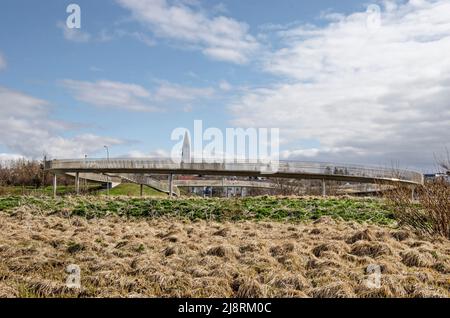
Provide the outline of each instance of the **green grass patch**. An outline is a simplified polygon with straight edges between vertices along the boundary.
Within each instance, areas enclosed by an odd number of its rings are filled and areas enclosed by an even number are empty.
[[[122,183],[116,187],[109,190],[110,194],[110,195],[119,196],[139,196],[140,194],[140,185],[131,183]],[[165,197],[168,195],[164,193],[151,188],[144,185],[143,190],[143,195],[146,196],[158,196]],[[98,193],[102,195],[106,194],[107,193],[106,189],[104,189],[98,192]]]
[[[12,209],[19,206],[21,197],[17,196],[9,196],[5,197],[0,197],[0,211],[3,211]]]
[[[234,199],[228,199],[212,198],[208,199],[190,198],[173,199],[153,197],[140,198],[110,195],[98,197],[88,196],[58,198],[55,200],[48,197],[22,197],[14,196],[0,197],[0,211],[13,213],[16,208],[25,205],[35,210],[49,214],[59,214],[65,216],[79,216],[89,218],[104,217],[110,215],[114,215],[126,217],[171,217],[186,218],[192,220],[209,220],[224,221],[259,220],[288,221],[295,222],[318,219],[323,216],[328,216],[347,221],[367,222],[382,225],[392,225],[396,223],[392,212],[384,201],[379,199],[355,198],[318,198],[310,197],[304,198],[282,197],[253,197]]]
[[[37,196],[44,195],[53,196],[53,187],[49,186],[38,188],[27,186],[24,187],[20,186],[0,186],[0,195],[6,196],[7,195],[22,195],[33,196],[31,195]],[[75,185],[58,185],[57,190],[57,195],[71,195],[76,193]],[[97,184],[89,184],[86,186],[82,185],[80,190],[84,193],[87,192],[91,193],[95,193],[103,188]]]
[[[41,188],[14,186],[5,186],[0,188],[0,195],[5,196],[20,196],[24,195],[29,196],[41,196],[45,195],[49,196],[53,196],[53,187],[49,186]],[[118,186],[110,190],[110,195],[119,196],[140,196],[140,185],[129,183],[123,183]],[[92,195],[106,195],[107,191],[98,184],[89,184],[86,186],[82,184],[80,189],[82,193],[88,193]],[[64,196],[76,194],[76,190],[74,185],[58,185],[57,190],[57,196]],[[166,197],[167,195],[154,189],[144,186],[143,191],[143,196],[153,196]]]

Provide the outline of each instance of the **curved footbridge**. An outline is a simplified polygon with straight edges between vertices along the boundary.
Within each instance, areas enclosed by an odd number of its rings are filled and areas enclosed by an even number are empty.
[[[247,188],[258,189],[281,190],[283,186],[279,183],[273,182],[269,180],[258,181],[244,180],[229,180],[223,179],[221,180],[174,180],[173,182],[174,188],[180,188],[184,187],[193,188],[197,187],[202,188],[206,187],[213,188]],[[380,184],[345,184],[334,189],[333,193],[341,195],[344,194],[366,194],[382,192],[392,188],[392,185]],[[296,192],[300,194],[306,194],[312,190],[316,193],[320,193],[323,188],[316,186],[312,187],[296,187]]]
[[[100,182],[106,182],[112,186],[119,183],[123,179],[139,184],[148,186],[170,194],[178,194],[177,186],[195,186],[195,182],[190,183],[185,180],[173,180],[173,175],[194,175],[229,176],[301,179],[313,179],[322,180],[323,195],[325,192],[325,181],[330,180],[368,184],[385,184],[389,185],[396,184],[408,185],[412,187],[423,184],[424,180],[422,173],[413,171],[356,165],[292,161],[264,162],[248,160],[235,160],[215,162],[192,159],[188,162],[166,159],[72,159],[68,160],[54,160],[45,162],[45,168],[55,174],[54,183],[54,189],[56,194],[56,174],[68,174],[74,176],[76,180],[76,187],[79,192],[79,178]],[[249,187],[270,187],[266,182],[262,183],[258,181],[242,181]],[[152,174],[164,174],[169,176],[168,181],[161,181],[148,176]],[[236,181],[227,180],[230,186],[236,186]],[[228,186],[219,179],[217,186]],[[217,183],[217,179],[210,183]]]

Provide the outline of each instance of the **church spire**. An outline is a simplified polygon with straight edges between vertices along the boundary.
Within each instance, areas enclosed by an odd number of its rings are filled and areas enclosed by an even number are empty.
[[[187,130],[185,133],[182,149],[182,162],[191,162],[191,149],[189,135]]]

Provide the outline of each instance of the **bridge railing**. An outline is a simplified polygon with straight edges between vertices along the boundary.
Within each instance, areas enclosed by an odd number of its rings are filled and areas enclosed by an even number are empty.
[[[284,161],[263,161],[248,159],[232,159],[218,160],[217,158],[205,159],[192,159],[191,162],[183,162],[180,160],[174,160],[170,158],[146,159],[115,159],[91,159],[69,160],[55,160],[46,162],[46,168],[54,170],[86,169],[95,170],[117,170],[121,169],[130,170],[134,169],[165,170],[192,170],[219,171],[230,171],[254,173],[259,171],[268,170],[272,170],[279,173],[294,174],[304,174],[330,176],[356,177],[363,178],[410,182],[419,184],[423,184],[423,176],[421,173],[409,170],[384,168],[359,165],[318,162]]]

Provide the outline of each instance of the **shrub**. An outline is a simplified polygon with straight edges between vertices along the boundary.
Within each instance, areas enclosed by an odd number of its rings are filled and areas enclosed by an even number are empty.
[[[450,238],[450,185],[441,179],[437,181],[430,182],[421,187],[416,190],[416,201],[411,202],[411,189],[405,188],[396,188],[386,194],[387,199],[394,212],[394,216],[398,220],[399,224],[413,229],[422,234],[431,235],[438,235]]]

